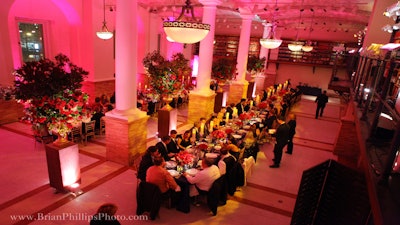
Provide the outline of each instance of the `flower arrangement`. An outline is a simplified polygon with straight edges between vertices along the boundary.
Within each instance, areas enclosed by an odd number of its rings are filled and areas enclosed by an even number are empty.
[[[204,151],[208,149],[208,144],[202,143],[198,145],[197,148]]]
[[[221,139],[226,137],[226,133],[224,131],[220,130],[216,130],[212,132],[211,135],[212,137],[217,139]]]
[[[218,83],[223,83],[225,82],[236,78],[236,67],[237,61],[233,58],[218,58],[218,59],[214,61],[212,65],[212,69],[211,78],[217,80]]]
[[[234,133],[234,130],[230,128],[226,128],[225,131],[226,135],[228,135]]]
[[[82,120],[91,117],[91,112],[88,107],[88,95],[80,90],[83,78],[88,72],[70,62],[69,58],[62,54],[55,56],[56,61],[54,62],[48,59],[43,59],[39,61],[28,62],[14,72],[15,78],[15,93],[17,101],[24,105],[25,117],[22,119],[31,123],[34,129],[40,127],[45,126],[50,130],[65,136],[73,127],[78,125]]]
[[[261,109],[266,109],[268,107],[268,103],[266,101],[262,101],[264,102],[260,102],[258,105],[258,108]]]
[[[175,95],[179,95],[182,91],[192,89],[191,82],[185,82],[185,76],[187,80],[190,78],[192,70],[188,64],[189,60],[185,59],[183,53],[177,53],[173,55],[171,61],[165,59],[158,51],[154,51],[154,52],[147,54],[143,60],[143,64],[146,70],[147,76],[149,77],[150,87],[152,92],[164,97]]]
[[[181,151],[175,155],[175,157],[178,161],[179,163],[184,165],[187,164],[192,164],[194,159],[193,155],[188,152],[184,151]]]
[[[252,118],[252,115],[249,113],[243,113],[239,115],[239,118],[243,121],[244,120],[248,120]]]
[[[247,66],[247,71],[251,73],[258,73],[263,72],[265,65],[266,61],[266,57],[260,58],[254,55],[252,55],[248,57]]]
[[[269,100],[274,101],[278,100],[276,99],[278,98],[274,95],[270,97]]]

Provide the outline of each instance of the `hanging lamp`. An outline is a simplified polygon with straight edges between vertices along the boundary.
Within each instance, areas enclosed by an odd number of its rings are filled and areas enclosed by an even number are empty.
[[[165,32],[168,37],[174,41],[179,43],[190,44],[196,43],[204,39],[208,33],[210,29],[210,25],[197,22],[197,21],[194,15],[194,11],[192,6],[190,0],[186,0],[185,4],[182,8],[181,13],[177,19],[173,21],[167,21],[163,22],[163,27]],[[191,17],[187,18],[185,17],[185,13],[190,13]]]
[[[266,27],[270,26],[270,30],[271,29],[267,37],[265,38],[260,39],[260,43],[262,47],[269,49],[273,49],[277,48],[282,44],[282,40],[280,39],[276,39],[275,36],[276,23],[275,22],[275,14],[277,10],[274,11],[273,17],[272,24],[267,23],[262,25],[264,25]],[[277,6],[277,2],[276,0],[275,9],[279,9]]]
[[[106,12],[105,5],[105,0],[103,0],[103,22],[102,22],[103,24],[101,30],[101,31],[96,32],[97,37],[104,40],[107,40],[113,37],[113,33],[109,31],[106,25],[105,12]]]
[[[312,26],[313,24],[314,14],[314,10],[311,8],[310,10],[312,11],[313,15],[311,19],[311,21],[309,33],[308,40],[304,46],[302,46],[302,50],[305,52],[309,52],[313,50],[313,48],[312,43],[310,39],[311,33],[313,30]]]
[[[297,28],[296,41],[290,44],[288,44],[288,46],[289,50],[294,51],[299,51],[301,50],[303,46],[303,42],[299,42],[298,39],[299,30],[302,14],[302,13],[304,10],[305,9],[300,9],[300,12],[299,23]]]

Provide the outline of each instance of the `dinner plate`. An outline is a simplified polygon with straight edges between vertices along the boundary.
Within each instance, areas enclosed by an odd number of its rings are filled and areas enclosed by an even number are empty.
[[[241,129],[237,131],[237,133],[242,134],[248,132],[246,131]]]
[[[215,145],[217,146],[214,146],[215,151],[216,150],[219,150],[223,147],[219,145]]]
[[[190,169],[189,169],[185,171],[188,175],[193,176],[197,174],[198,172],[198,170],[194,168]]]
[[[179,172],[175,170],[167,170],[171,175],[171,176],[175,177],[179,176]]]
[[[269,134],[273,134],[276,133],[276,129],[269,129],[268,132]]]
[[[249,125],[245,125],[244,127],[243,125],[243,129],[250,129],[250,126]]]
[[[166,164],[166,168],[175,168],[177,165],[178,164],[174,161],[167,161]]]
[[[234,137],[236,139],[240,139],[242,136],[241,135],[233,134],[232,137]]]
[[[217,158],[218,156],[218,154],[216,153],[206,153],[205,156],[207,158]]]

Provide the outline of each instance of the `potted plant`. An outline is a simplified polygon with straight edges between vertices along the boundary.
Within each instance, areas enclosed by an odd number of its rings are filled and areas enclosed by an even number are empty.
[[[254,55],[252,55],[248,57],[247,67],[247,71],[251,74],[254,75],[259,74],[263,72],[265,67],[266,59],[265,57],[261,58],[258,57]]]
[[[26,62],[23,66],[14,72],[15,78],[15,97],[24,107],[25,116],[23,119],[31,123],[34,130],[39,130],[46,128],[50,131],[54,132],[60,137],[59,142],[65,142],[67,134],[74,127],[79,125],[83,119],[91,118],[91,112],[88,106],[88,95],[80,90],[82,86],[81,83],[88,72],[77,66],[71,62],[68,57],[62,54],[58,54],[55,58],[55,62],[48,59],[43,59],[39,61]]]
[[[233,58],[219,58],[215,60],[214,60],[212,65],[212,69],[211,78],[216,80],[219,84],[223,84],[227,81],[229,81],[236,78],[236,67],[237,61]]]
[[[154,52],[147,54],[143,60],[143,64],[146,70],[146,73],[149,78],[151,92],[155,93],[164,98],[170,98],[173,96],[179,95],[182,91],[189,90],[191,87],[191,82],[189,82],[190,77],[192,70],[188,64],[189,60],[185,59],[183,53],[177,53],[173,55],[171,60],[166,60],[158,51],[154,51]],[[185,82],[186,79],[188,82]]]

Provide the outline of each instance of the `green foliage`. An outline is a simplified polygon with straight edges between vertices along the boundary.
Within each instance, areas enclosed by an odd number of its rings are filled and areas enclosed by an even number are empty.
[[[184,78],[189,79],[192,70],[188,64],[189,60],[185,59],[183,53],[177,53],[173,55],[171,61],[165,59],[158,51],[156,51],[147,54],[143,60],[143,64],[146,69],[147,74],[149,78],[150,85],[151,91],[162,96],[175,95],[179,94],[181,91],[186,90],[190,88],[186,81],[184,86],[182,81]]]
[[[82,85],[81,83],[84,79],[84,76],[87,76],[88,72],[70,62],[69,58],[63,54],[59,54],[55,57],[56,61],[54,62],[48,59],[43,59],[39,61],[26,62],[23,66],[15,71],[15,94],[17,99],[25,100],[44,97],[42,96],[52,96],[67,89],[72,90],[80,89]]]
[[[232,58],[218,58],[213,62],[212,67],[212,72],[211,77],[219,82],[223,82],[231,80],[235,78],[236,76],[236,63],[237,65],[236,59]]]
[[[247,71],[249,72],[253,72],[258,73],[263,71],[265,66],[266,61],[266,57],[260,58],[254,55],[248,57],[247,67]]]

